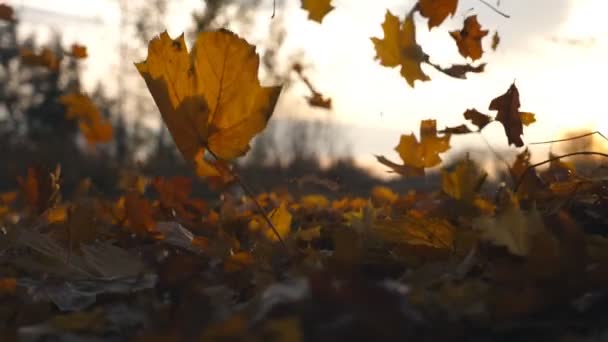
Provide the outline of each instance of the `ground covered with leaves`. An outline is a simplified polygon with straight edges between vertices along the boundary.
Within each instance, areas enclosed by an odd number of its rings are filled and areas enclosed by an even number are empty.
[[[327,191],[295,196],[284,187],[255,193],[230,162],[250,151],[250,141],[266,127],[283,86],[262,86],[257,76],[260,59],[254,46],[228,29],[201,33],[189,52],[183,35],[173,39],[165,31],[150,42],[147,59],[135,65],[145,82],[179,151],[198,177],[149,177],[133,171],[115,182],[121,193],[111,194],[85,179],[69,194],[62,187],[62,168],[30,167],[17,180],[13,191],[0,193],[0,341],[198,341],[472,340],[477,341],[528,340],[598,341],[607,339],[608,269],[608,179],[597,159],[585,163],[585,173],[563,159],[575,155],[608,156],[604,153],[587,151],[550,157],[544,162],[532,164],[529,149],[520,149],[512,163],[493,153],[504,165],[505,176],[498,185],[468,156],[450,165],[441,165],[441,154],[449,150],[452,135],[478,133],[492,123],[502,124],[509,146],[524,147],[524,127],[537,121],[534,113],[520,111],[519,91],[514,83],[487,106],[494,116],[470,108],[463,115],[468,124],[438,130],[436,120],[422,120],[418,137],[414,133],[402,135],[396,149],[400,163],[377,155],[378,162],[401,176],[427,182],[431,167],[440,180],[433,189],[397,192],[380,184],[364,197],[337,195],[337,182],[310,175],[296,181],[323,186]],[[400,68],[400,74],[412,88],[416,81],[430,81],[420,65],[427,64],[450,77],[465,78],[467,73],[483,73],[484,64],[435,65],[416,41],[414,14],[427,19],[431,30],[457,11],[457,0],[419,0],[403,20],[387,11],[382,26],[385,38],[371,38],[382,66]],[[77,122],[84,139],[92,145],[110,142],[114,131],[87,95],[75,93],[60,96],[67,120]],[[482,29],[475,15],[468,16],[461,30],[449,32],[462,56],[476,62],[483,55],[482,40],[490,31]],[[20,51],[25,64],[53,71],[60,67],[51,51],[36,52]],[[299,64],[293,68],[310,89],[309,105],[329,109],[332,102],[315,89]],[[333,8],[328,0],[301,2],[311,19],[320,23]],[[204,182],[218,196],[202,198],[193,193],[193,182]],[[68,58],[86,58],[86,48],[74,44]],[[11,7],[1,5],[0,20],[14,20]],[[496,33],[491,41],[494,50],[500,40]]]
[[[248,199],[236,185],[219,200],[210,202],[190,196],[191,180],[183,177],[147,179],[139,175],[125,181],[125,195],[112,199],[99,197],[85,180],[69,202],[61,199],[60,170],[49,172],[33,168],[19,180],[19,191],[1,195],[2,238],[0,293],[3,340],[40,340],[46,338],[64,340],[275,340],[279,341],[368,339],[401,340],[405,338],[491,340],[527,339],[600,340],[606,336],[606,290],[608,283],[608,239],[605,235],[607,190],[605,180],[582,179],[565,163],[554,163],[542,174],[531,172],[539,187],[522,186],[516,194],[507,187],[499,187],[490,197],[479,194],[485,175],[468,159],[442,171],[442,187],[436,191],[399,193],[378,185],[367,198],[335,198],[313,194],[293,199],[288,193],[270,192]],[[518,200],[525,193],[543,201]]]

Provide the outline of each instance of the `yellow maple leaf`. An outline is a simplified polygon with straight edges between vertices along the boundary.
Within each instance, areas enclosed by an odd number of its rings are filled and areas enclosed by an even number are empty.
[[[282,87],[262,87],[258,79],[259,58],[254,47],[232,32],[225,30],[199,33],[192,51],[188,53],[183,34],[172,40],[165,31],[149,43],[147,60],[136,64],[137,69],[144,79],[179,150],[187,160],[193,161],[201,150],[207,149],[220,159],[229,160],[245,154],[249,149],[249,142],[258,133],[264,129],[274,109]]]
[[[450,135],[437,136],[436,124],[436,120],[422,120],[420,127],[420,143],[413,134],[407,135],[402,135],[399,144],[395,149],[399,154],[404,164],[415,167],[424,168],[432,167],[437,165],[442,161],[438,154],[447,151],[450,147]]]
[[[278,208],[274,209],[269,215],[270,219],[277,231],[283,240],[290,233],[291,227],[292,216],[287,207],[287,202],[283,201]],[[266,237],[273,241],[278,241],[278,237],[276,236],[275,232],[269,229],[270,230],[266,230]]]
[[[421,62],[428,62],[428,57],[416,41],[416,33],[414,21],[412,15],[408,15],[402,25],[398,18],[392,14],[387,10],[384,23],[382,25],[384,33],[384,39],[373,37],[371,38],[377,54],[376,59],[380,60],[382,65],[389,67],[401,66],[401,74],[406,80],[409,85],[413,88],[415,80],[427,81],[431,79],[421,70]]]
[[[418,5],[419,11],[422,16],[428,18],[428,28],[430,29],[434,27],[439,26],[449,15],[453,16],[457,8],[458,0],[419,0]]]
[[[301,0],[301,7],[308,12],[308,19],[321,23],[325,16],[335,8],[331,4],[331,0]]]

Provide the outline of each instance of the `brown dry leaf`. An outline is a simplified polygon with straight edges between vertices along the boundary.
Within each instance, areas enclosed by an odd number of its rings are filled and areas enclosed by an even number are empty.
[[[326,15],[335,8],[331,5],[331,0],[301,0],[301,8],[308,12],[308,19],[321,23]]]
[[[453,127],[447,127],[439,132],[439,133],[444,134],[465,134],[472,133],[472,132],[466,125],[462,124],[461,125]]]
[[[437,65],[432,65],[440,71],[452,77],[462,79],[466,79],[468,72],[475,73],[482,73],[485,69],[486,63],[482,63],[477,66],[474,66],[470,64],[458,64],[452,65],[448,68],[442,68]]]
[[[373,37],[371,39],[375,47],[376,53],[376,57],[383,66],[392,67],[401,66],[401,74],[406,80],[409,85],[413,88],[415,80],[427,81],[431,79],[423,71],[421,67],[421,63],[428,62],[428,57],[417,43],[416,38],[415,24],[412,15],[407,16],[405,21],[401,24],[397,16],[395,16],[387,10],[382,26],[384,34],[384,39]]]
[[[313,107],[317,107],[325,109],[329,109],[328,110],[332,108],[332,99],[327,97],[325,97],[320,93],[314,92],[311,97],[307,97],[307,101],[309,105]]]
[[[489,116],[485,114],[481,113],[475,109],[467,109],[464,114],[463,113],[465,119],[469,120],[473,124],[478,127],[478,130],[481,130],[490,123],[493,119]]]
[[[509,145],[514,144],[517,148],[525,145],[522,139],[523,131],[522,115],[519,111],[520,106],[519,93],[514,82],[504,94],[492,100],[489,107],[490,110],[497,110],[498,112],[495,119],[503,125],[508,141]]]
[[[482,57],[483,52],[481,39],[488,34],[489,30],[482,30],[480,24],[478,23],[476,14],[465,19],[463,28],[459,31],[450,31],[450,34],[457,44],[459,52],[464,58],[469,57],[474,61]]]
[[[423,17],[428,18],[428,26],[429,30],[435,27],[440,25],[448,16],[452,16],[455,14],[458,4],[458,0],[418,0],[418,8],[420,13]]]
[[[213,32],[203,32],[199,34],[192,50],[188,53],[183,34],[176,39],[171,39],[165,31],[149,43],[147,60],[136,64],[137,69],[145,81],[178,148],[187,161],[192,161],[200,150],[208,149],[220,159],[229,160],[245,154],[250,149],[249,142],[258,133],[264,129],[274,109],[282,87],[262,87],[258,79],[259,57],[255,51],[255,47],[226,29]]]
[[[174,214],[179,218],[184,220],[193,221],[201,217],[206,208],[206,204],[203,200],[191,198],[192,186],[192,179],[190,178],[177,176],[170,178],[156,177],[152,182],[155,189],[159,194],[159,200],[161,208]]]
[[[0,4],[0,20],[9,21],[7,22],[12,22],[16,21],[15,17],[14,16],[14,11],[12,7],[8,5],[4,4]]]

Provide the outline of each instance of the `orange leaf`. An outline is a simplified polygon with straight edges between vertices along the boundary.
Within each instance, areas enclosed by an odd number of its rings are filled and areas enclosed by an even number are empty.
[[[87,50],[86,46],[81,45],[77,44],[72,44],[71,49],[71,54],[74,58],[81,59],[88,57]]]
[[[308,12],[308,19],[321,23],[326,15],[334,9],[331,5],[331,0],[301,0],[301,7]]]
[[[456,42],[460,53],[464,58],[469,57],[474,61],[482,57],[483,53],[481,39],[488,34],[488,30],[481,30],[481,25],[478,23],[476,14],[465,19],[463,28],[459,31],[451,31],[450,34]]]
[[[241,271],[247,267],[253,264],[254,261],[253,256],[251,253],[243,251],[232,254],[224,261],[224,271],[230,273]]]
[[[258,79],[259,58],[254,47],[230,31],[222,30],[214,32],[203,32],[199,34],[192,50],[188,53],[183,34],[176,39],[171,39],[166,32],[151,41],[148,48],[148,55],[145,61],[135,65],[145,81],[178,148],[187,161],[193,161],[201,149],[209,149],[220,159],[229,160],[245,154],[250,149],[249,142],[253,137],[264,129],[274,109],[282,87],[262,87]]]
[[[449,16],[453,16],[457,8],[458,4],[458,0],[418,0],[418,6],[420,13],[423,17],[428,18],[428,26],[429,30],[434,27],[438,26]]]

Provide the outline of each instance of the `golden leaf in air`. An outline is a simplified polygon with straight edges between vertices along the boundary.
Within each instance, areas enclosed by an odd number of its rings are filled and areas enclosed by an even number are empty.
[[[188,53],[183,34],[174,40],[165,31],[149,43],[147,60],[136,64],[137,69],[144,79],[178,148],[186,160],[193,162],[200,151],[206,149],[212,152],[218,159],[229,160],[243,155],[250,149],[249,142],[253,137],[264,129],[273,112],[281,87],[262,87],[258,79],[259,57],[255,51],[255,47],[226,29],[213,32],[200,32],[192,50]]]
[[[420,143],[413,134],[407,135],[402,135],[399,145],[395,149],[399,154],[404,164],[416,167],[425,168],[432,167],[438,165],[441,161],[439,154],[447,151],[450,147],[450,135],[445,135],[440,137],[437,135],[436,120],[422,120],[420,127]]]
[[[450,34],[457,44],[459,52],[464,58],[469,57],[474,61],[482,57],[483,52],[481,39],[487,35],[489,31],[487,30],[482,30],[475,14],[465,19],[463,28],[459,31],[450,31]]]
[[[419,0],[418,5],[419,11],[422,16],[428,19],[428,28],[431,29],[434,27],[438,26],[449,16],[453,16],[457,8],[458,4],[458,0]]]
[[[441,161],[439,154],[447,151],[450,147],[450,134],[445,134],[441,136],[437,136],[436,120],[422,120],[420,126],[420,143],[414,134],[402,135],[399,143],[395,148],[404,163],[403,165],[398,164],[391,161],[382,156],[376,156],[378,161],[404,176],[419,176],[424,175],[424,169],[438,165]]]
[[[308,12],[308,19],[321,23],[326,15],[335,8],[331,5],[331,0],[301,0],[301,7]]]
[[[421,67],[421,63],[428,61],[428,57],[416,41],[416,33],[414,21],[412,14],[408,16],[402,24],[399,19],[387,10],[384,23],[382,25],[384,33],[384,38],[382,39],[375,37],[371,38],[376,50],[376,57],[383,66],[390,67],[401,66],[401,74],[406,80],[409,85],[413,87],[416,80],[426,81],[430,80],[429,76],[425,74]]]

